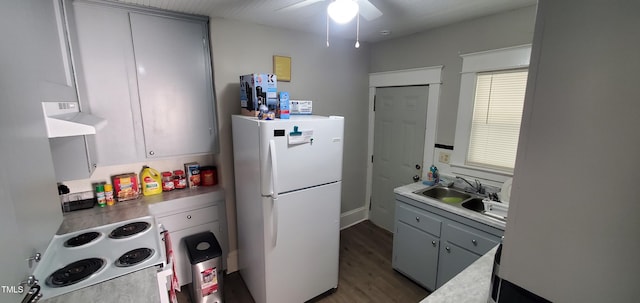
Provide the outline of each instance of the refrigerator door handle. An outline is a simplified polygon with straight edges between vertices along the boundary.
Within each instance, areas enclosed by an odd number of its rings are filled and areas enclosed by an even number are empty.
[[[273,201],[272,216],[272,237],[273,247],[277,247],[278,231],[278,208],[277,204],[278,200],[277,198],[273,198],[272,201]]]
[[[277,162],[276,149],[275,142],[274,140],[270,140],[269,145],[270,149],[271,167],[271,174],[272,190],[271,195],[274,200],[278,199],[277,182],[277,175],[278,177],[277,168]]]

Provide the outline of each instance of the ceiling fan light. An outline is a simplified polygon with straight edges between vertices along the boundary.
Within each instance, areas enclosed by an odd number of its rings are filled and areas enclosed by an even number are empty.
[[[343,24],[348,22],[352,20],[358,13],[359,7],[355,1],[351,0],[336,0],[328,5],[327,11],[330,17],[337,23]]]

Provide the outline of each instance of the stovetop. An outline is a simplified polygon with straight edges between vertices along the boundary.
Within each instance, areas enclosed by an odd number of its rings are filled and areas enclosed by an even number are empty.
[[[34,272],[35,277],[40,281],[41,291],[43,298],[50,298],[102,282],[143,269],[148,267],[165,264],[165,258],[164,245],[161,240],[159,229],[153,216],[147,216],[61,235],[55,235],[40,262],[38,262]]]

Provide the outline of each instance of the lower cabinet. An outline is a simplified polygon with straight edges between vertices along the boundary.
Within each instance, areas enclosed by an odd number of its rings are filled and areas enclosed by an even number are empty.
[[[392,266],[404,274],[413,278],[416,282],[429,289],[435,289],[437,272],[438,258],[440,240],[433,236],[416,228],[402,222],[397,222],[394,236]]]
[[[227,243],[226,214],[225,204],[223,198],[223,193],[221,189],[220,191],[194,196],[181,198],[173,200],[169,200],[159,203],[150,204],[149,209],[152,215],[156,216],[156,221],[164,227],[170,233],[172,248],[174,252],[174,258],[176,273],[180,286],[191,283],[192,279],[191,272],[191,266],[186,247],[183,239],[197,233],[209,231],[213,233],[221,246],[222,250],[222,267],[226,270],[226,259],[228,250]]]
[[[395,229],[393,243],[392,267],[429,290],[434,290],[443,285],[499,243],[503,231],[498,229],[452,213],[418,202],[402,197],[396,196],[396,206]]]
[[[437,279],[436,288],[440,287],[463,270],[480,257],[480,255],[475,254],[457,246],[451,243],[452,242],[444,241],[441,247],[437,273]]]

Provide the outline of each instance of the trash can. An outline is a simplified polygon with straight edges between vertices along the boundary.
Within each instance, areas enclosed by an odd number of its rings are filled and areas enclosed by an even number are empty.
[[[204,232],[185,237],[184,239],[191,265],[192,273],[192,278],[191,301],[194,303],[223,303],[223,296],[222,251],[220,245],[212,232]]]

